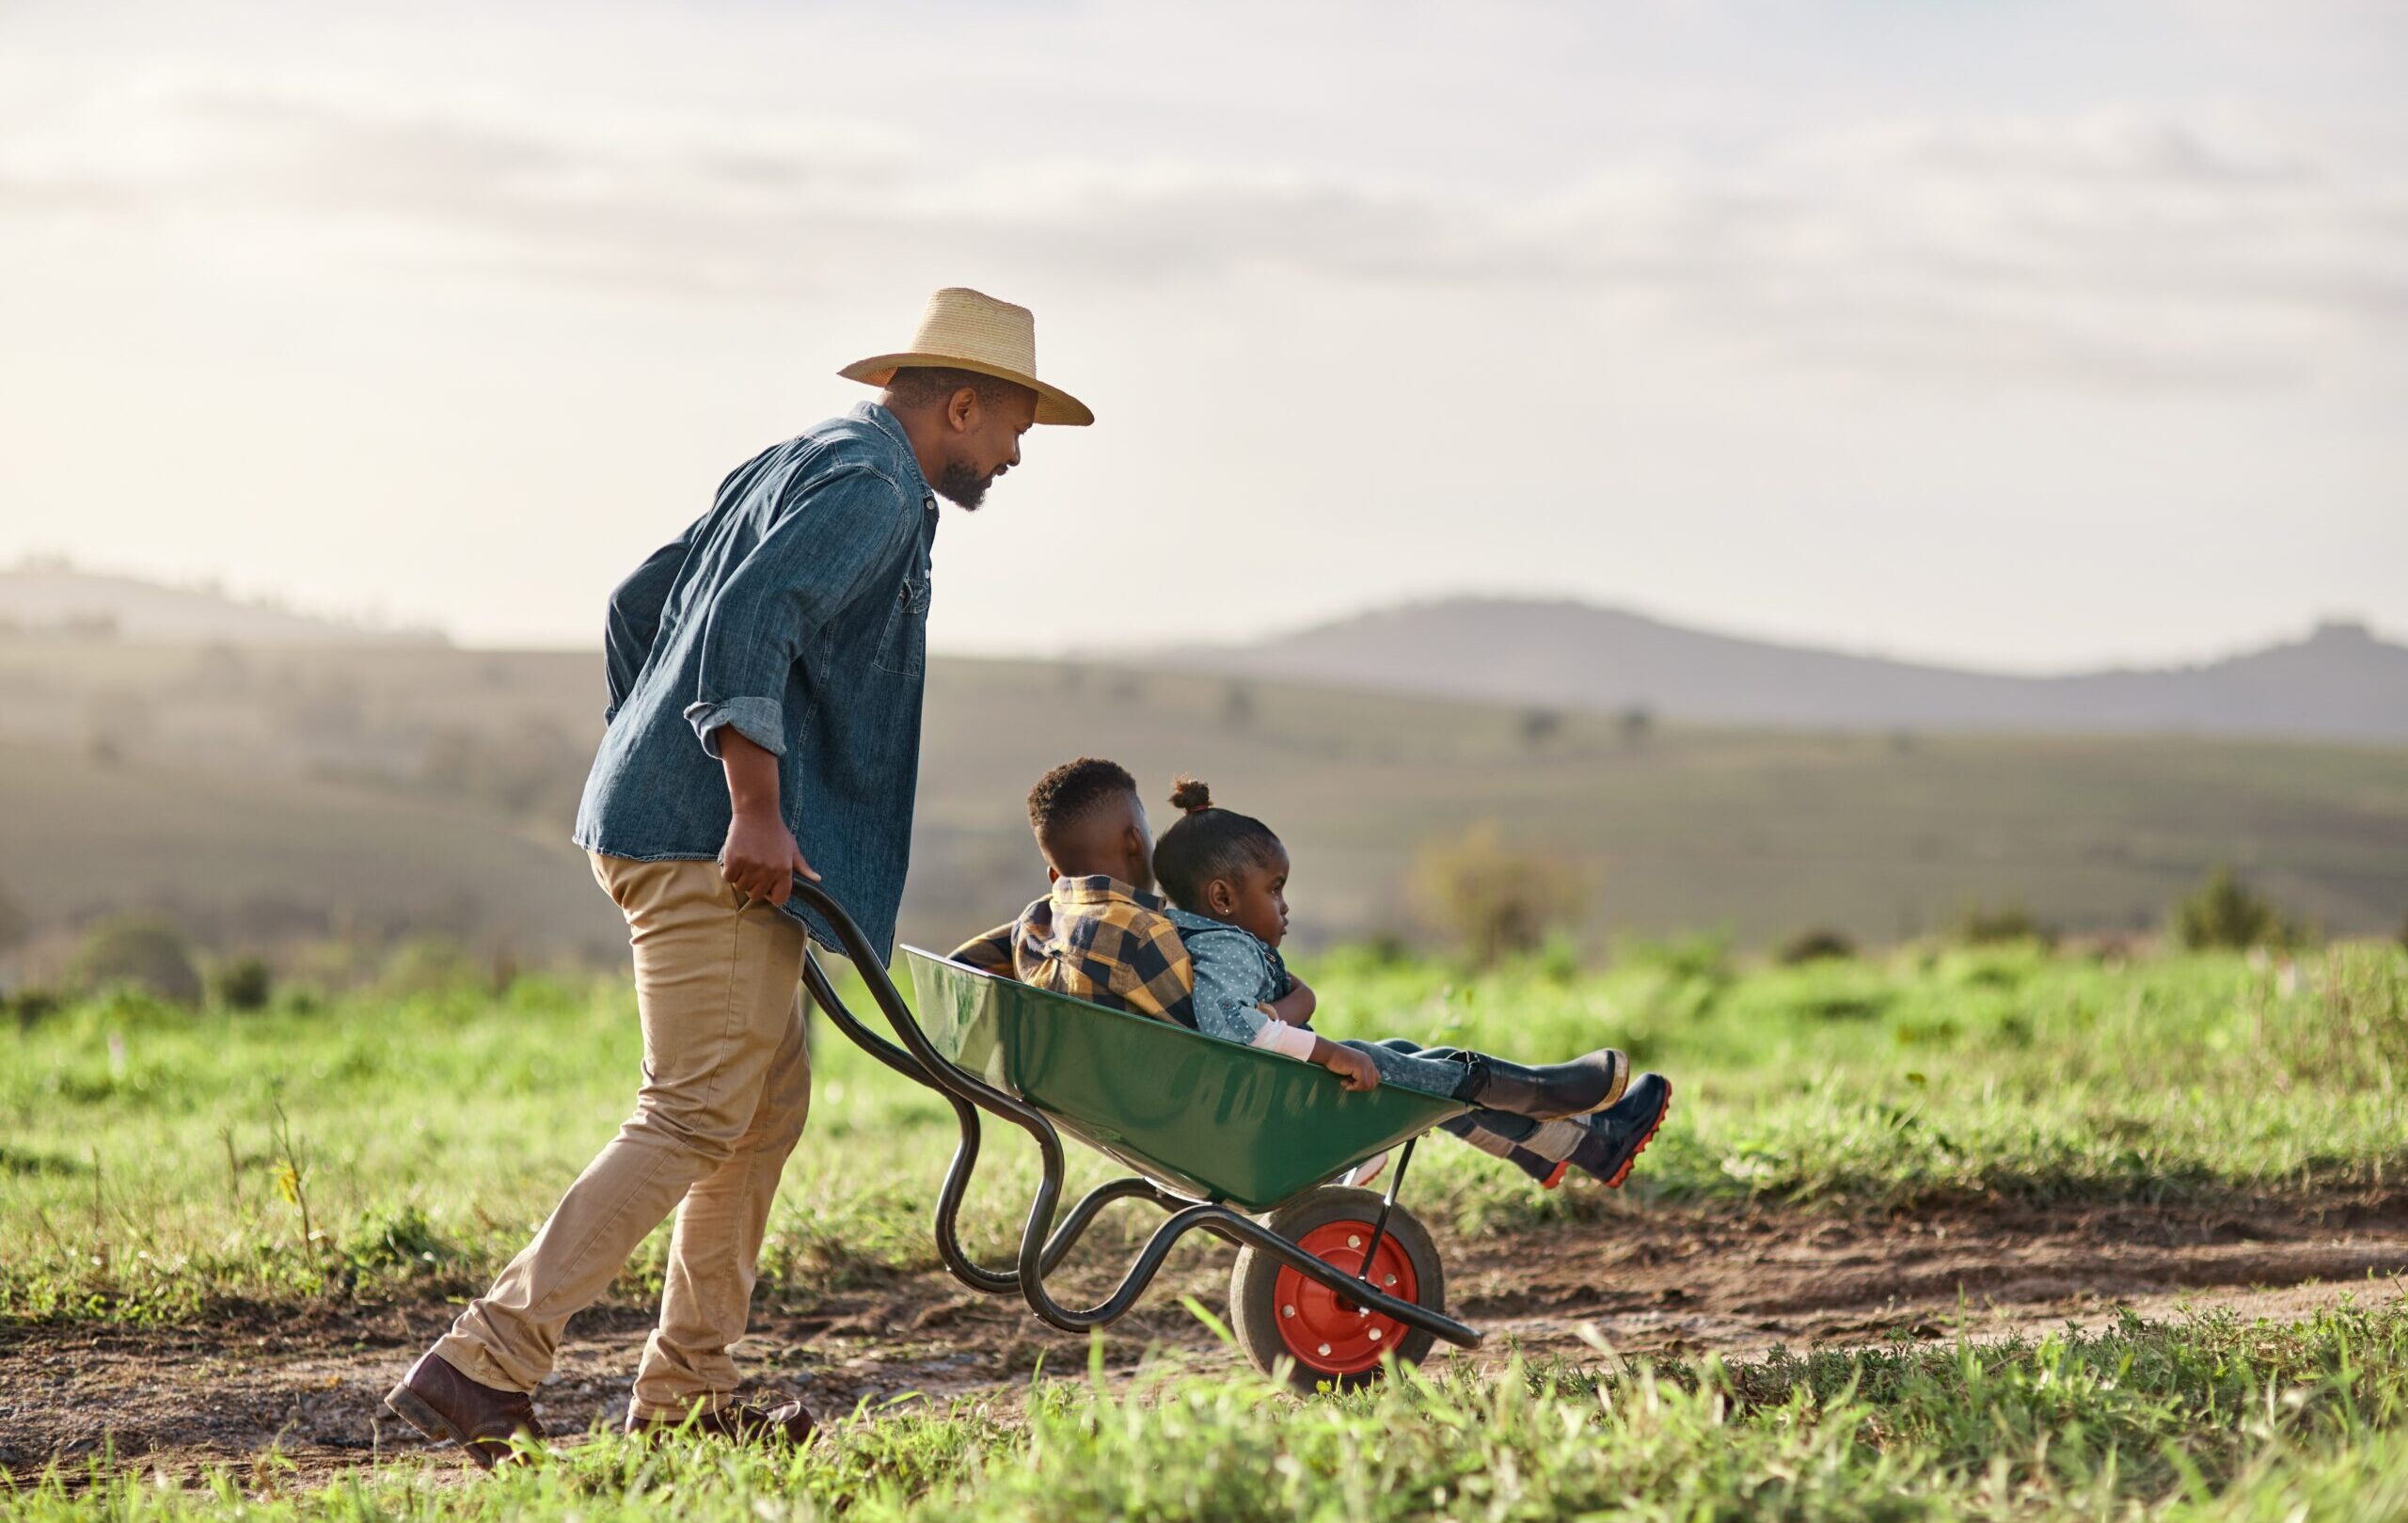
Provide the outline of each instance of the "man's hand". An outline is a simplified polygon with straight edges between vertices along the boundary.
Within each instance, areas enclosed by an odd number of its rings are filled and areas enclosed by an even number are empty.
[[[763,899],[781,906],[790,897],[793,876],[798,871],[816,882],[820,876],[807,864],[795,838],[777,817],[736,817],[732,821],[719,861],[726,881],[749,898]]]
[[[790,896],[793,874],[799,872],[816,883],[820,876],[809,865],[781,814],[776,756],[728,725],[717,731],[731,800],[732,819],[719,861],[724,879],[745,896],[783,906]]]
[[[1339,1076],[1343,1089],[1352,1092],[1362,1092],[1376,1088],[1380,1083],[1378,1070],[1370,1058],[1359,1050],[1318,1039],[1312,1060]]]

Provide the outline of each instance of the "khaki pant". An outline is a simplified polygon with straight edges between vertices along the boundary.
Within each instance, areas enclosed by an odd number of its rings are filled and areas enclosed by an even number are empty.
[[[631,1407],[636,1418],[682,1417],[698,1403],[716,1409],[738,1385],[729,1350],[744,1334],[765,1225],[782,1169],[803,1127],[809,1101],[809,1071],[798,983],[806,941],[800,926],[766,901],[744,901],[711,861],[641,862],[594,854],[594,871],[629,923],[642,1037],[643,1077],[632,1116],[576,1181],[530,1244],[460,1316],[435,1351],[471,1379],[495,1388],[531,1392],[550,1372],[566,1320],[600,1296],[647,1233],[676,1211],[658,1325],[646,1341]]]

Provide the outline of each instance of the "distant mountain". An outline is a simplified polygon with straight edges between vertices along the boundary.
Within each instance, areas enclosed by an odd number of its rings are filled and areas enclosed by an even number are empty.
[[[264,603],[239,601],[214,588],[178,588],[126,576],[84,571],[56,561],[29,560],[0,571],[0,636],[66,636],[82,640],[117,639],[137,643],[267,645],[448,644],[441,633],[425,629],[398,629],[294,611]]]
[[[2359,623],[2326,622],[2302,641],[2194,666],[2036,677],[1974,672],[1735,638],[1579,603],[1461,598],[1381,610],[1243,646],[1179,649],[1161,659],[1193,671],[1582,710],[1644,708],[1656,717],[1706,723],[1817,728],[2280,735],[2408,742],[2408,647],[2383,642]]]

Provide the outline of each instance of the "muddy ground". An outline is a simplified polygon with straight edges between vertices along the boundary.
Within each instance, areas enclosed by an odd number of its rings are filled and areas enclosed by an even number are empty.
[[[2127,1308],[2159,1318],[2196,1306],[2289,1320],[2353,1294],[2363,1303],[2400,1295],[2408,1270],[2408,1192],[2250,1206],[1962,1209],[1892,1219],[1659,1211],[1486,1240],[1443,1240],[1452,1310],[1490,1335],[1485,1350],[1434,1356],[1494,1363],[1513,1352],[1592,1360],[1597,1337],[1624,1354],[1698,1354],[2039,1331],[2072,1321],[2095,1326]],[[199,1324],[170,1328],[0,1325],[0,1467],[22,1479],[60,1459],[85,1469],[94,1456],[184,1477],[211,1465],[293,1467],[300,1480],[427,1452],[415,1433],[381,1410],[379,1396],[448,1321],[454,1308],[434,1300],[388,1306],[224,1307]],[[984,1299],[932,1273],[817,1297],[773,1292],[738,1355],[758,1391],[802,1395],[825,1417],[915,1392],[934,1398],[987,1393],[1008,1404],[1040,1361],[1068,1373],[1086,1368],[1085,1342],[1047,1329],[1016,1302]],[[557,1434],[618,1420],[648,1318],[641,1307],[600,1308],[573,1323],[559,1372],[537,1395],[538,1415]],[[1238,1360],[1177,1303],[1182,1290],[1219,1310],[1230,1250],[1199,1242],[1183,1246],[1144,1305],[1107,1338],[1107,1365],[1124,1374],[1151,1350],[1173,1350],[1197,1369],[1229,1368]],[[1093,1269],[1066,1275],[1093,1293],[1107,1282]]]

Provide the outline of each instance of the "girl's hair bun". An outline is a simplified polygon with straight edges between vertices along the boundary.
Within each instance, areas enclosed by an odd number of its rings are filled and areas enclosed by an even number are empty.
[[[1211,808],[1212,802],[1209,786],[1201,781],[1182,775],[1177,779],[1169,801],[1181,810],[1193,814]]]

